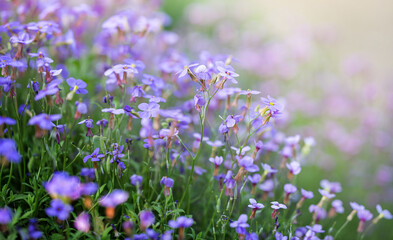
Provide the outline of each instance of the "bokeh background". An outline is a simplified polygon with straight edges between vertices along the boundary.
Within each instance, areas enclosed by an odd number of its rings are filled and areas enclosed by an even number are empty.
[[[254,89],[281,99],[286,105],[287,115],[280,123],[280,128],[294,135],[313,136],[317,143],[307,162],[303,175],[299,180],[302,185],[316,188],[322,178],[342,182],[344,191],[337,196],[346,202],[356,201],[373,209],[377,203],[381,203],[389,209],[393,209],[393,110],[393,69],[391,65],[393,54],[393,29],[390,25],[393,20],[393,2],[385,0],[344,1],[334,0],[330,1],[314,0],[283,1],[253,0],[244,1],[224,0],[200,1],[165,0],[163,10],[171,16],[173,21],[171,26],[185,37],[176,40],[191,57],[205,50],[214,54],[231,53],[235,60],[234,66],[241,72],[242,87]],[[393,238],[393,234],[388,222],[384,222],[373,231],[373,238],[386,239]],[[352,239],[357,224],[352,223],[343,239]],[[342,224],[347,216],[343,216],[337,224]]]

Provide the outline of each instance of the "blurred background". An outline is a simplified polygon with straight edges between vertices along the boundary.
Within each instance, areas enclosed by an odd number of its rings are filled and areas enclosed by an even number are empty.
[[[393,21],[393,2],[386,0],[343,1],[335,0],[328,1],[316,0],[281,1],[253,0],[244,1],[224,0],[198,1],[165,0],[163,10],[172,17],[174,29],[186,37],[178,39],[178,43],[191,56],[198,56],[201,51],[208,51],[213,54],[232,54],[234,61],[233,65],[240,74],[241,87],[261,91],[263,95],[271,95],[285,102],[287,114],[278,127],[293,135],[313,136],[317,143],[300,178],[301,185],[316,189],[323,178],[341,182],[344,190],[337,197],[347,202],[356,201],[373,209],[377,203],[383,204],[391,210],[393,206],[393,126],[393,69],[391,65],[393,54],[393,29],[390,25]],[[382,238],[393,237],[390,232],[375,230],[376,235]],[[390,229],[387,222],[378,226],[379,230]],[[352,223],[352,229],[357,227]],[[345,209],[350,210],[348,204]]]

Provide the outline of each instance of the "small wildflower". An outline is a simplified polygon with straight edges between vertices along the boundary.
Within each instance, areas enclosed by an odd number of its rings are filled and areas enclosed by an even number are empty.
[[[170,190],[173,186],[174,182],[174,180],[165,176],[160,180],[160,184],[165,186],[164,192],[165,196],[169,196],[170,194]]]
[[[144,231],[155,222],[155,217],[153,213],[151,211],[147,210],[144,210],[139,213],[140,228],[142,232],[143,231]]]
[[[257,202],[254,198],[250,198],[249,201],[251,203],[247,206],[250,208],[252,208],[252,213],[251,211],[250,219],[255,219],[256,210],[257,211],[261,209],[265,207],[264,206],[262,203],[257,203]]]
[[[73,209],[74,208],[70,205],[63,203],[64,202],[58,199],[53,199],[51,202],[50,206],[51,207],[46,209],[46,213],[47,215],[52,217],[56,217],[60,220],[64,220],[68,219],[70,213]]]
[[[76,229],[82,232],[84,232],[86,233],[90,231],[90,215],[86,212],[82,212],[75,220],[74,225]]]

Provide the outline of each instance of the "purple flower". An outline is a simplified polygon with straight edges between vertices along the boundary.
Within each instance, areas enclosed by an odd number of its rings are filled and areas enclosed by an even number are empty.
[[[75,220],[74,225],[76,229],[82,232],[84,232],[86,233],[90,231],[90,215],[86,212],[82,212]]]
[[[156,103],[152,102],[148,103],[150,104],[144,103],[142,103],[138,105],[138,108],[143,111],[141,112],[139,112],[139,116],[144,119],[151,118],[151,117],[155,117],[158,115],[160,107],[160,105]]]
[[[168,223],[168,225],[172,228],[187,228],[192,226],[194,222],[192,218],[188,218],[184,216],[180,216],[175,220],[170,220]]]
[[[273,168],[268,164],[261,163],[261,165],[264,170],[264,174],[275,173],[279,171]]]
[[[304,197],[306,199],[310,199],[314,197],[314,195],[312,191],[307,191],[303,189],[301,189],[302,197]]]
[[[224,144],[223,142],[219,140],[215,140],[214,142],[209,140],[205,142],[212,147],[217,148],[225,145]]]
[[[37,219],[33,218],[29,220],[28,233],[30,237],[30,238],[34,239],[38,239],[42,237],[43,234],[40,230],[39,232],[38,223]]]
[[[205,105],[206,104],[206,100],[200,95],[196,94],[194,97],[194,103],[195,109],[199,112],[201,111],[201,107]]]
[[[248,180],[254,185],[257,185],[255,184],[259,183],[260,179],[261,179],[261,175],[256,173],[257,174],[251,175],[253,176],[248,176]]]
[[[85,89],[87,86],[87,85],[84,81],[79,79],[75,79],[71,77],[66,80],[67,83],[70,87],[70,91],[75,91],[76,94],[86,94],[89,92]]]
[[[337,195],[333,194],[332,194],[325,190],[319,189],[318,190],[323,197],[330,199],[331,198],[333,198]]]
[[[170,188],[172,188],[174,183],[174,180],[165,176],[160,180],[160,184],[165,186],[164,193],[167,196],[169,196],[170,192]]]
[[[81,171],[80,175],[86,177],[87,177],[91,180],[93,180],[95,177],[95,169],[93,168],[82,168]]]
[[[334,208],[335,212],[339,213],[343,213],[344,211],[344,209],[343,204],[341,200],[335,199],[337,200],[332,201],[331,206],[332,204],[332,208]]]
[[[245,157],[241,158],[238,156],[237,155],[237,159],[240,166],[245,168],[248,172],[254,172],[259,171],[259,167],[257,165],[253,164],[254,160],[254,159],[248,156],[243,156]]]
[[[373,215],[370,211],[366,209],[361,209],[363,210],[359,210],[357,213],[357,215],[360,221],[368,221],[372,219]]]
[[[0,224],[2,225],[9,224],[12,220],[12,214],[9,208],[5,207],[4,208],[0,208]]]
[[[144,177],[134,174],[130,177],[131,184],[135,186],[140,186],[142,182],[143,178]]]
[[[330,182],[327,180],[322,180],[320,183],[321,187],[326,191],[330,193],[338,193],[342,191],[342,188],[340,183],[338,182]]]
[[[383,210],[381,206],[381,205],[378,204],[376,207],[377,210],[379,214],[379,218],[392,219],[393,217],[391,213],[387,210]]]
[[[53,199],[50,204],[50,207],[45,210],[47,215],[52,217],[56,217],[60,220],[64,220],[68,219],[70,213],[73,209],[74,208],[70,205],[63,203],[64,202],[58,199]]]
[[[215,164],[216,167],[218,167],[222,164],[223,160],[223,157],[221,156],[215,156],[213,159],[212,157],[210,158],[209,159],[210,162]]]
[[[289,169],[289,173],[293,175],[298,175],[301,171],[300,163],[296,161],[292,161],[292,162],[286,164],[287,168]]]
[[[155,217],[153,213],[151,211],[147,210],[144,210],[139,213],[139,215],[140,227],[142,231],[143,231],[153,224],[155,221]]]
[[[234,128],[235,133],[237,132],[237,128],[236,124],[242,119],[242,116],[240,115],[229,115],[226,119],[219,127],[219,132],[222,134],[228,133],[230,129],[230,128]]]
[[[13,119],[5,116],[0,116],[0,126],[4,124],[9,125],[15,125],[16,123],[17,122]]]
[[[360,221],[357,230],[359,232],[363,232],[364,230],[364,226],[365,222],[371,220],[373,216],[373,215],[370,211],[366,209],[362,209],[357,212],[357,215]]]
[[[106,156],[103,154],[99,154],[99,148],[96,148],[93,152],[92,154],[85,156],[83,160],[85,164],[89,158],[90,160],[91,158],[92,163],[93,162],[101,161],[101,157],[102,158]]]
[[[276,201],[271,202],[271,205],[272,203],[271,208],[272,208],[276,210],[281,209],[287,209],[287,206]]]
[[[278,232],[276,232],[274,236],[275,238],[275,240],[287,240],[288,238],[288,237],[283,235],[282,233]]]
[[[272,219],[275,219],[278,214],[278,210],[281,209],[287,209],[287,206],[276,201],[271,202],[271,205],[272,203],[271,208],[274,209],[271,216]]]
[[[252,208],[252,211],[250,217],[252,219],[256,218],[255,217],[256,211],[261,209],[265,207],[264,206],[262,203],[257,203],[257,202],[254,198],[250,198],[249,200],[250,204],[247,206],[250,208]]]
[[[286,194],[292,194],[296,192],[297,190],[296,186],[295,186],[291,184],[285,184],[284,186],[284,190]]]
[[[52,81],[46,85],[44,89],[38,92],[34,99],[37,101],[41,99],[46,96],[50,96],[58,93],[59,91],[59,87],[58,89],[59,83],[60,85],[62,81],[61,79],[57,79],[53,81]],[[35,88],[35,84],[33,82],[33,89]]]
[[[245,234],[246,232],[245,228],[248,228],[249,226],[249,224],[247,222],[248,218],[246,214],[243,214],[239,216],[238,220],[234,221],[231,224],[230,222],[230,227],[232,228],[236,228],[236,232],[239,234]]]
[[[261,98],[262,101],[268,109],[272,112],[281,112],[283,110],[283,106],[275,99],[269,96],[266,97],[268,98]]]
[[[79,198],[81,194],[81,186],[79,178],[75,176],[69,176],[67,172],[55,172],[52,177],[48,182],[44,182],[44,186],[49,195],[53,198],[57,198],[68,199],[74,200]]]
[[[51,130],[53,126],[51,121],[55,121],[60,119],[61,117],[62,116],[58,114],[54,115],[48,115],[44,113],[42,113],[33,117],[28,121],[28,125],[35,125],[41,129],[46,130]]]
[[[91,119],[88,119],[84,120],[78,123],[78,124],[82,124],[84,123],[87,129],[87,131],[86,136],[91,137],[93,137],[93,134],[91,130],[93,127],[93,120]]]
[[[17,147],[15,141],[12,139],[7,139],[5,138],[1,139],[0,137],[0,159],[10,162],[15,163],[19,163],[21,160],[21,156],[17,150]]]
[[[54,61],[50,58],[45,56],[43,52],[39,51],[41,52],[35,53],[30,53],[28,54],[32,57],[37,57],[36,64],[39,72],[44,72],[43,67],[44,65],[48,63],[48,64],[53,62]]]
[[[233,67],[229,65],[225,65],[224,62],[219,61],[215,63],[217,67],[218,72],[219,71],[218,75],[224,77],[224,79],[228,79],[232,81],[232,83],[238,83],[236,79],[234,78],[239,76],[239,74],[238,74],[234,71]]]
[[[122,190],[116,189],[110,193],[105,196],[101,197],[99,201],[100,205],[110,208],[114,208],[118,205],[122,204],[123,203],[128,199],[129,195],[128,193]]]
[[[358,211],[366,209],[365,208],[364,206],[359,204],[355,202],[350,202],[350,205],[354,211]]]
[[[309,206],[309,212],[312,213],[313,213],[314,217],[316,223],[321,219],[327,218],[326,217],[327,214],[325,209],[313,204]]]

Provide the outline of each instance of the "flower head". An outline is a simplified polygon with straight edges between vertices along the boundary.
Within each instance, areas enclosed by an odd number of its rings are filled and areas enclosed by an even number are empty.
[[[170,220],[168,223],[168,225],[172,228],[187,228],[192,226],[194,222],[192,218],[188,218],[184,216],[180,216],[175,220]]]
[[[105,196],[100,198],[99,203],[100,201],[100,205],[107,207],[111,207],[113,208],[123,203],[128,199],[129,195],[128,193],[122,190],[116,189],[110,193]]]
[[[75,220],[74,225],[76,229],[82,232],[84,232],[86,233],[90,231],[90,215],[86,212],[82,212]]]
[[[64,220],[68,219],[70,213],[73,209],[74,208],[70,205],[63,203],[64,202],[58,199],[53,199],[50,204],[50,207],[45,210],[48,216],[55,217],[56,217],[60,220]]]
[[[84,157],[83,161],[86,163],[88,159],[91,159],[92,163],[93,162],[101,161],[102,158],[106,156],[103,154],[99,154],[99,150],[101,149],[97,148],[93,151],[93,153]]]

